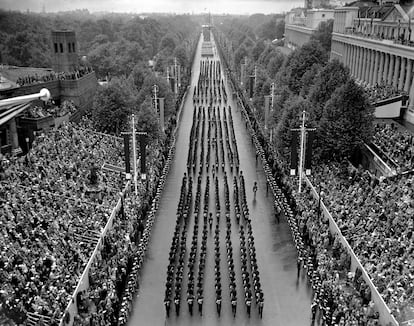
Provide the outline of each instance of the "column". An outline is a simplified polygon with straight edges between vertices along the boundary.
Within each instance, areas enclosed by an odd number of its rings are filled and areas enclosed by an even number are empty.
[[[377,77],[377,82],[380,83],[381,83],[383,79],[384,63],[385,57],[385,53],[383,52],[379,52],[380,58]]]
[[[392,84],[394,88],[397,88],[398,86],[398,80],[400,72],[400,61],[401,57],[400,56],[396,56],[394,70],[393,79]]]
[[[18,152],[19,149],[18,136],[16,124],[16,120],[15,118],[11,118],[13,119],[9,120],[9,133],[10,131],[12,149],[13,153]]]
[[[376,85],[378,81],[378,77],[379,73],[378,72],[380,56],[380,52],[376,51],[373,52],[375,52],[374,65],[374,69],[372,81],[372,85]]]
[[[352,45],[352,50],[351,54],[352,52],[351,63],[351,73],[355,78],[355,72],[356,68],[355,70],[356,62],[356,47]]]
[[[391,54],[390,55],[390,60],[389,64],[388,69],[387,84],[391,85],[392,84],[392,80],[395,58],[395,56]]]
[[[355,54],[356,52],[355,58],[354,77],[357,79],[359,79],[359,62],[360,48],[357,46],[355,46]]]
[[[375,52],[377,51],[371,50],[369,52],[370,61],[369,70],[369,76],[368,81],[371,86],[373,85],[373,77],[375,69],[374,64],[375,66]]]
[[[365,49],[365,53],[364,72],[364,76],[363,78],[364,82],[369,83],[369,79],[370,63],[370,51],[369,49]]]
[[[386,84],[387,83],[388,77],[389,66],[390,58],[390,54],[386,53],[384,53],[385,57],[384,70],[382,78],[382,82],[383,80]]]
[[[412,60],[410,59],[406,59],[408,60],[406,76],[405,81],[404,87],[404,91],[408,92],[409,89],[412,76]]]
[[[407,58],[401,57],[401,62],[400,73],[398,85],[398,89],[401,90],[402,90],[404,86],[405,78],[406,69],[407,63],[406,65]]]
[[[406,113],[411,114],[412,117],[414,114],[414,77],[411,83],[411,87],[409,95],[409,103],[408,112]]]
[[[359,57],[358,66],[359,64],[358,71],[358,78],[361,82],[363,79],[363,62],[364,52],[364,48],[360,47],[359,50]]]

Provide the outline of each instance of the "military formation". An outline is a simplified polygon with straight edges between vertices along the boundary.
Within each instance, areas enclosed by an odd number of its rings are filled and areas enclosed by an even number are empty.
[[[176,223],[169,254],[164,302],[167,319],[174,313],[178,318],[183,306],[187,306],[191,316],[197,313],[202,317],[204,303],[215,305],[218,317],[222,316],[222,304],[231,308],[232,315],[236,318],[237,305],[242,303],[248,317],[252,315],[252,307],[256,308],[258,316],[263,317],[264,296],[260,281],[260,275],[256,257],[255,243],[247,201],[245,180],[241,170],[232,117],[232,108],[227,105],[227,95],[219,61],[211,60],[201,60],[198,83],[194,86],[193,97],[194,112],[189,142],[189,149],[187,157],[187,171],[182,178],[180,195],[176,215]],[[214,287],[214,297],[205,298],[205,287]],[[214,273],[214,283],[205,284],[206,275]],[[212,262],[207,265],[207,258]]]

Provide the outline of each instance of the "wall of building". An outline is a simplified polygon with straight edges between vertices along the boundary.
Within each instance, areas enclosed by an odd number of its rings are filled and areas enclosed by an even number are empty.
[[[295,49],[302,46],[310,40],[312,34],[313,34],[314,30],[303,26],[291,25],[285,25],[285,46],[292,49]]]

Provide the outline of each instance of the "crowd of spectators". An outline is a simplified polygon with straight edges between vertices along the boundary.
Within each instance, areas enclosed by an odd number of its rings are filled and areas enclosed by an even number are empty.
[[[367,95],[369,100],[372,104],[391,98],[399,96],[404,94],[404,92],[397,89],[391,85],[387,84],[383,81],[380,83],[378,83],[374,86],[365,86],[364,88],[365,92]]]
[[[123,182],[118,176],[101,173],[100,168],[104,162],[122,165],[122,146],[119,140],[97,134],[69,123],[56,130],[52,130],[35,138],[29,155],[19,158],[2,158],[0,170],[0,219],[2,227],[0,241],[1,254],[0,259],[0,301],[2,315],[19,324],[25,322],[28,311],[51,318],[50,325],[55,325],[61,318],[81,274],[96,244],[96,239],[104,227],[117,198]]]
[[[72,101],[64,101],[61,106],[57,106],[52,103],[46,103],[43,107],[39,106],[35,106],[31,107],[24,112],[25,117],[32,118],[42,118],[50,116],[55,117],[61,117],[66,115],[75,113],[77,110],[76,106],[74,105]]]
[[[319,168],[315,174],[313,180],[314,184],[320,185],[324,195],[324,201],[341,231],[351,246],[375,285],[394,315],[404,320],[404,314],[407,307],[414,307],[414,268],[412,235],[414,228],[414,201],[413,175],[402,175],[380,181],[366,171],[361,171],[347,165],[330,164]]]
[[[51,72],[47,74],[41,75],[36,74],[23,77],[19,77],[16,82],[19,86],[23,86],[47,82],[57,80],[75,80],[80,78],[92,72],[93,70],[92,68],[87,66],[88,67],[80,67],[70,72]]]
[[[406,130],[403,130],[394,124],[379,123],[375,125],[373,139],[373,143],[389,158],[397,165],[400,171],[413,170],[414,168],[414,138],[413,134]]]

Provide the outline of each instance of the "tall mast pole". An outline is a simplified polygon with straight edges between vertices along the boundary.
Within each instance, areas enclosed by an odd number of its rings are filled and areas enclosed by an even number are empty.
[[[134,184],[135,192],[136,196],[138,194],[137,183],[137,163],[136,144],[136,139],[135,122],[135,118],[133,113],[132,115],[132,139],[133,155],[133,159],[134,177]]]
[[[306,115],[306,111],[303,111],[302,114],[301,136],[300,158],[299,167],[299,186],[298,193],[300,194],[302,190],[302,183],[303,175],[304,161],[305,143],[306,129],[305,125]]]

